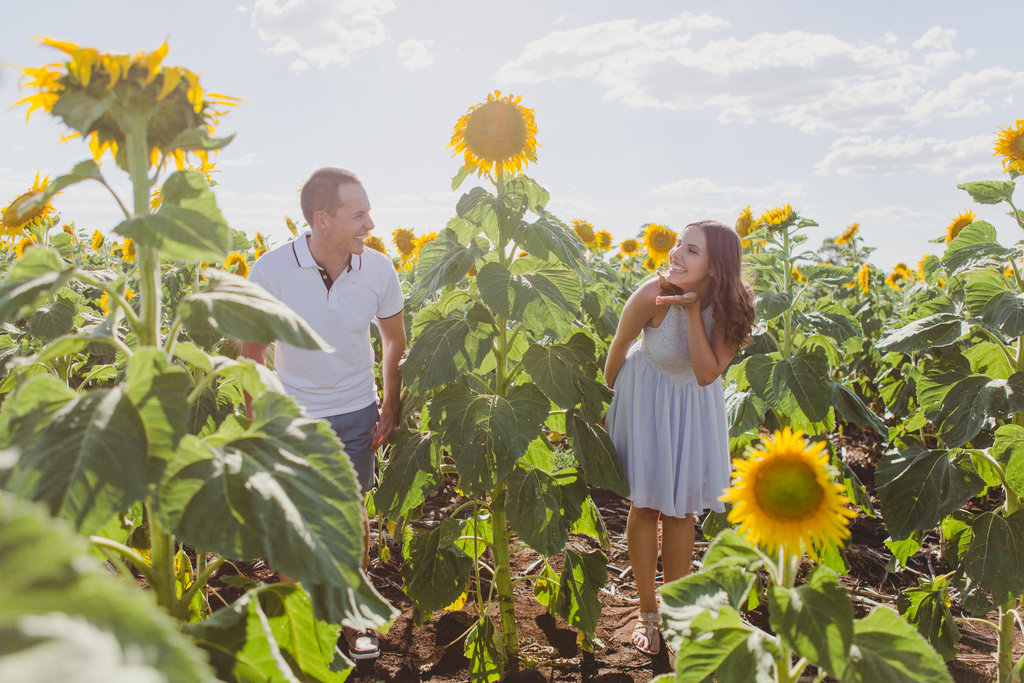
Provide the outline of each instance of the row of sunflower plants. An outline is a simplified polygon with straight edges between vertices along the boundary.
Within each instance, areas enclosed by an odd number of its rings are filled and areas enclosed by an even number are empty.
[[[387,625],[396,615],[361,572],[362,507],[360,493],[339,443],[325,423],[306,418],[265,368],[226,353],[225,338],[288,342],[306,348],[325,348],[316,333],[280,303],[236,274],[201,266],[253,246],[225,223],[203,170],[209,155],[231,140],[212,137],[214,124],[234,98],[204,92],[193,71],[162,65],[168,47],[131,57],[43,39],[65,55],[62,62],[25,70],[28,112],[42,109],[90,144],[94,155],[67,174],[18,198],[3,212],[4,230],[33,240],[18,258],[6,258],[0,293],[4,376],[0,426],[0,504],[6,580],[0,588],[0,629],[7,644],[0,656],[0,671],[18,671],[12,681],[37,677],[55,662],[76,672],[112,667],[155,670],[176,681],[303,679],[342,680],[351,665],[334,647],[338,623],[369,629]],[[99,232],[88,243],[70,231],[54,230],[49,202],[72,183],[90,181],[106,186],[125,217],[112,231],[125,239],[115,247]],[[226,561],[263,559],[301,584],[253,587],[231,606],[211,614],[205,586]],[[123,576],[125,586],[115,589],[78,560],[87,547]],[[118,197],[98,163],[109,158],[130,179],[131,198]],[[254,397],[252,420],[238,414],[244,391]],[[45,508],[64,528],[47,523],[26,500]],[[203,162],[199,170],[185,167],[189,157]],[[231,265],[237,273],[246,260],[237,257]],[[137,591],[139,581],[149,587],[147,598]],[[172,159],[180,169],[164,175]]]
[[[817,225],[812,219],[803,218],[788,205],[767,209],[755,220],[748,207],[739,215],[736,228],[744,243],[746,268],[752,285],[758,322],[750,345],[743,349],[725,373],[727,414],[733,457],[738,457],[760,438],[760,430],[774,431],[785,427],[811,434],[825,434],[835,430],[839,420],[867,427],[884,436],[887,432],[884,421],[869,406],[871,393],[859,389],[850,372],[850,359],[871,335],[872,304],[859,301],[860,289],[856,282],[864,279],[854,259],[842,258],[836,263],[821,260],[823,256],[807,248],[807,230]],[[839,468],[849,497],[867,514],[874,514],[863,484],[832,448],[833,464]],[[705,519],[704,533],[711,538],[724,526],[723,515],[711,514]],[[846,562],[840,553],[831,553],[827,564],[845,572]],[[853,242],[857,228],[854,224],[839,239]]]
[[[606,557],[595,545],[609,543],[587,485],[599,486],[626,495],[627,487],[611,441],[599,424],[610,392],[600,381],[595,335],[583,322],[586,284],[594,279],[583,244],[575,232],[544,209],[550,195],[520,170],[527,160],[535,160],[534,114],[515,98],[495,92],[460,119],[451,144],[466,162],[451,184],[456,189],[470,173],[493,180],[493,190],[476,186],[459,199],[455,217],[417,252],[406,306],[413,311],[412,342],[401,369],[410,394],[403,406],[403,425],[371,502],[376,511],[394,522],[415,519],[426,496],[442,484],[444,472],[455,474],[465,502],[433,529],[402,525],[403,583],[421,618],[446,607],[463,604],[472,589],[476,615],[464,641],[472,681],[492,681],[521,664],[513,591],[519,582],[531,582],[537,600],[580,632],[583,645],[592,648],[600,610],[597,594],[606,581]],[[511,555],[528,547],[542,557],[535,574],[512,576]],[[571,450],[553,448],[551,432],[567,435]],[[498,629],[490,616],[496,609]]]
[[[849,571],[841,545],[850,536],[846,523],[858,513],[850,509],[851,500],[867,514],[874,515],[869,497],[856,476],[824,436],[806,438],[803,433],[827,434],[843,423],[861,424],[887,437],[886,424],[868,405],[880,403],[871,384],[862,380],[863,368],[852,367],[851,359],[880,333],[882,320],[870,292],[880,286],[877,272],[865,267],[868,250],[859,245],[855,223],[821,253],[804,249],[805,230],[815,225],[787,206],[767,210],[755,221],[748,208],[741,213],[736,229],[745,242],[759,322],[752,342],[724,374],[735,469],[733,487],[722,496],[729,505],[727,516],[709,514],[702,528],[712,541],[698,572],[662,588],[663,626],[669,645],[677,652],[675,673],[663,680],[704,681],[717,674],[719,679],[797,681],[810,665],[817,668],[817,681],[829,676],[841,680],[951,680],[936,650],[894,610],[882,607],[856,620],[852,602],[838,575]],[[763,604],[771,631],[760,630],[745,614]],[[798,585],[797,576],[807,566],[806,580]]]
[[[955,656],[959,632],[949,605],[949,592],[955,588],[968,612],[976,618],[997,610],[997,622],[991,624],[998,634],[998,681],[1007,681],[1024,674],[1024,660],[1012,663],[1014,628],[1020,624],[1024,578],[1024,356],[1024,278],[1021,271],[1022,241],[1008,247],[1000,243],[994,226],[966,211],[948,230],[944,255],[927,257],[922,263],[923,279],[910,286],[901,317],[876,345],[905,373],[893,403],[906,416],[890,433],[890,449],[878,466],[875,477],[883,515],[901,562],[918,549],[924,531],[939,527],[943,540],[943,556],[952,571],[905,592],[901,597],[901,610],[949,660]],[[979,204],[1008,206],[1011,219],[1024,230],[1024,215],[1012,200],[1017,180],[1024,168],[1024,121],[1016,127],[1004,130],[998,142],[1017,141],[1017,155],[1005,154],[1009,180],[974,182],[959,185]],[[998,506],[970,504],[971,499],[986,493],[1002,502]]]

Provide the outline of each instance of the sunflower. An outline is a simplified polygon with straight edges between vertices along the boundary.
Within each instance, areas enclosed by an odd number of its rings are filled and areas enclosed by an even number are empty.
[[[50,218],[56,212],[49,197],[46,201],[38,201],[43,197],[49,182],[49,176],[45,176],[41,182],[37,171],[31,188],[13,200],[0,214],[0,233],[13,236],[21,234],[26,227],[30,227]]]
[[[98,252],[104,243],[104,237],[102,233],[98,230],[94,230],[91,239],[90,245],[93,250],[94,251]]]
[[[593,225],[587,221],[581,220],[573,220],[572,222],[573,230],[585,245],[589,247],[594,244],[596,237]]]
[[[849,537],[848,520],[858,515],[848,507],[849,502],[843,493],[844,487],[834,481],[829,466],[825,442],[806,443],[801,431],[793,432],[787,427],[770,437],[763,437],[761,447],[748,451],[746,460],[737,460],[732,485],[719,499],[734,504],[727,517],[750,542],[761,546],[771,553],[781,548],[788,554],[800,555],[805,550],[814,557],[817,548],[841,542]]]
[[[750,207],[748,204],[739,214],[735,224],[735,230],[740,237],[743,238],[747,236],[753,231],[754,224]]]
[[[437,232],[431,232],[421,236],[421,237],[415,239],[412,257],[417,257],[425,246],[429,243],[435,240],[437,236]]]
[[[595,233],[595,244],[600,251],[609,251],[612,247],[613,238],[611,234],[608,230],[602,230]]]
[[[807,278],[799,272],[799,271],[795,266],[791,268],[791,273],[794,283],[807,283]]]
[[[788,204],[780,207],[774,207],[763,212],[759,217],[757,223],[775,231],[786,229],[796,221],[797,215],[790,205]]]
[[[365,239],[364,243],[366,247],[370,248],[381,253],[386,253],[386,247],[383,241],[375,235],[368,235]]]
[[[1003,167],[1004,171],[1014,170],[1020,173],[1024,173],[1024,119],[1016,119],[1016,128],[1008,126],[1003,128],[995,141],[994,155],[1003,157]]]
[[[537,131],[533,110],[520,105],[521,97],[509,95],[502,98],[500,91],[494,90],[485,101],[473,106],[456,123],[448,148],[453,148],[453,156],[463,152],[465,168],[481,177],[485,175],[493,179],[496,173],[520,173],[528,161],[536,163]]]
[[[905,263],[898,263],[886,279],[886,284],[896,291],[901,290],[900,283],[905,280],[912,279],[914,274]]]
[[[288,230],[293,237],[298,236],[298,231],[294,221],[287,216],[285,216],[284,219]]]
[[[625,256],[630,256],[637,252],[640,246],[638,240],[630,238],[632,239],[627,239],[620,243],[620,252]]]
[[[677,238],[675,232],[663,225],[651,223],[645,226],[643,236],[643,243],[650,255],[656,259],[659,263],[665,260],[676,242]]]
[[[24,236],[15,244],[15,257],[18,259],[22,259],[27,249],[35,246],[35,240],[30,236]]]
[[[647,271],[652,272],[656,271],[661,263],[654,256],[648,255],[644,261],[643,266]]]
[[[120,248],[120,253],[122,260],[128,263],[134,262],[136,257],[136,247],[133,239],[129,238],[125,238]]]
[[[65,53],[67,61],[23,70],[22,88],[37,91],[14,104],[28,106],[27,119],[37,109],[52,113],[76,132],[69,137],[86,136],[97,163],[107,150],[118,159],[118,149],[122,150],[119,163],[125,163],[123,150],[129,125],[123,112],[143,110],[148,118],[158,108],[161,125],[149,126],[147,142],[151,147],[150,163],[156,165],[173,152],[172,143],[186,132],[195,131],[208,134],[226,110],[217,108],[235,106],[240,100],[224,95],[204,92],[197,74],[187,69],[161,65],[169,49],[166,43],[153,52],[141,52],[134,55],[103,53],[91,48],[41,37],[41,43]],[[100,116],[83,118],[77,112],[90,103]],[[54,109],[57,102],[65,98],[74,105]]]
[[[870,289],[871,273],[871,265],[866,263],[861,266],[856,275],[856,286],[858,286],[863,293],[868,293]]]
[[[976,216],[972,210],[966,210],[956,217],[946,229],[946,236],[945,240],[948,245],[962,230],[976,220]]]
[[[847,226],[841,235],[835,239],[835,244],[842,246],[851,243],[853,239],[859,231],[859,223],[855,222]]]
[[[265,252],[268,248],[265,236],[261,232],[257,231],[254,236],[253,243],[254,247],[258,250],[262,250]]]
[[[413,254],[415,247],[416,237],[414,233],[410,230],[402,228],[398,228],[393,231],[392,236],[392,241],[398,250],[400,255],[403,259]]]
[[[228,256],[224,263],[224,268],[227,269],[234,267],[234,273],[240,277],[247,278],[249,269],[245,256],[242,253],[235,251]]]
[[[919,279],[923,280],[925,279],[924,266],[927,260],[931,255],[925,253],[919,261],[917,269],[917,274]]]

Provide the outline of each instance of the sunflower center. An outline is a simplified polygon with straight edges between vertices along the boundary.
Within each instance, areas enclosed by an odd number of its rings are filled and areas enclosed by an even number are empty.
[[[471,112],[466,124],[464,138],[466,146],[477,157],[494,162],[507,160],[523,152],[526,146],[528,135],[527,127],[521,112],[515,104],[501,100],[492,100],[484,103]]]
[[[758,475],[753,488],[755,497],[759,507],[770,517],[786,521],[806,518],[818,510],[824,497],[824,491],[817,479],[814,470],[805,462],[799,459],[785,458],[778,458],[767,464]]]

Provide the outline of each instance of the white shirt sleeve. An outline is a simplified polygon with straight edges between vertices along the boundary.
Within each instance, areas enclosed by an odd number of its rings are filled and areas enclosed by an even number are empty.
[[[383,276],[384,284],[378,296],[378,304],[376,313],[376,317],[383,319],[391,317],[401,312],[404,306],[404,296],[400,282],[397,273],[389,262],[387,265],[388,272]]]

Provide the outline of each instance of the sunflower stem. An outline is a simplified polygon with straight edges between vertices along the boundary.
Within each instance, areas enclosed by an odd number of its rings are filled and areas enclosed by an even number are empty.
[[[1016,601],[1012,600],[999,607],[998,648],[997,652],[998,672],[997,683],[1009,683],[1011,679],[1013,644],[1015,632],[1014,608]]]
[[[129,173],[133,189],[134,217],[141,218],[150,214],[149,195],[152,183],[148,175],[150,156],[147,146],[147,121],[144,114],[138,111],[124,112],[124,121]],[[139,274],[139,285],[142,304],[140,314],[142,325],[139,331],[139,339],[141,346],[159,346],[160,307],[161,303],[160,258],[158,249],[147,245],[135,244]]]
[[[506,672],[513,672],[518,670],[519,647],[514,606],[513,585],[512,587],[509,546],[509,533],[504,509],[506,492],[504,482],[498,484],[492,493],[491,509],[493,530],[493,543],[492,550],[494,555],[495,567],[494,579],[492,585],[497,590],[503,647],[507,659],[505,667]]]

